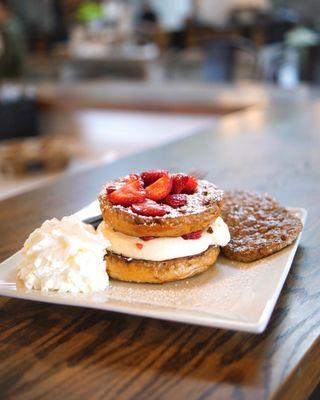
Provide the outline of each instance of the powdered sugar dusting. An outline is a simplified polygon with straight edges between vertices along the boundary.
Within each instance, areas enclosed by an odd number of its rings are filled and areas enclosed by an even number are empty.
[[[166,209],[167,213],[163,216],[159,217],[138,216],[142,218],[146,221],[154,221],[158,219],[163,219],[179,217],[179,216],[186,215],[201,213],[205,211],[209,208],[222,201],[223,197],[223,191],[219,189],[213,184],[205,180],[198,180],[198,186],[197,191],[193,194],[187,195],[187,201],[185,205],[176,209],[164,204],[161,205]],[[113,205],[113,208],[118,209],[131,215],[137,215],[132,211],[130,207],[124,207],[120,205]],[[106,198],[106,192],[104,188],[99,196],[102,208]]]
[[[159,309],[166,308],[181,312],[193,312],[233,319],[234,318],[242,319],[249,314],[254,320],[261,314],[266,303],[260,301],[261,297],[268,298],[274,289],[275,282],[279,279],[280,270],[274,262],[274,257],[270,257],[257,263],[250,264],[251,268],[243,269],[241,264],[219,257],[217,263],[207,272],[185,280],[162,284],[141,284],[122,282],[111,280],[108,292],[110,301],[122,304],[130,304],[139,308],[155,307]],[[278,259],[286,260],[288,249],[277,255]]]

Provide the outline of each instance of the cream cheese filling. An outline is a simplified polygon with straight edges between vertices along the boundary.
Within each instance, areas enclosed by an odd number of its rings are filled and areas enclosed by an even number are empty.
[[[191,240],[193,239],[186,240],[181,237],[160,237],[147,241],[115,231],[103,222],[99,225],[98,229],[111,244],[108,250],[120,255],[131,258],[152,261],[161,261],[190,256],[202,253],[211,246],[225,246],[230,240],[230,234],[227,226],[221,217],[218,217],[211,226],[213,232],[204,231],[199,239]]]

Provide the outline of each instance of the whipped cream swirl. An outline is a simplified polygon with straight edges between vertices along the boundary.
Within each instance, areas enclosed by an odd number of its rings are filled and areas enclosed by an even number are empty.
[[[66,292],[76,293],[81,292],[85,293],[98,291],[102,291],[107,287],[109,282],[104,259],[105,250],[109,244],[106,238],[98,232],[96,232],[92,226],[85,224],[74,216],[68,216],[59,220],[55,218],[44,222],[41,227],[35,230],[25,242],[22,252],[23,259],[21,263],[18,267],[18,277],[28,289],[37,289],[43,291],[55,290],[63,293]]]

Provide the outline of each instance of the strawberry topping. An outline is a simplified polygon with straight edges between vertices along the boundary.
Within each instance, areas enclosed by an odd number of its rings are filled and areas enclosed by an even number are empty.
[[[155,236],[143,236],[139,238],[144,241],[148,241],[152,240],[156,238]]]
[[[141,177],[144,182],[145,186],[147,186],[153,183],[160,178],[165,175],[168,175],[168,171],[162,170],[149,170],[142,173],[141,172]]]
[[[146,196],[150,199],[155,201],[159,201],[165,198],[170,192],[172,188],[172,179],[167,172],[165,175],[164,175],[160,178],[150,185],[146,187]]]
[[[178,208],[185,205],[187,202],[187,195],[185,194],[170,194],[163,199],[163,203],[168,205],[174,208]]]
[[[171,193],[176,194],[177,194],[181,193],[184,189],[188,181],[188,176],[184,174],[180,173],[178,173],[172,175],[172,179],[173,181]]]
[[[115,190],[108,194],[107,195],[110,202],[114,205],[121,205],[127,207],[135,203],[139,203],[144,201],[146,197],[145,191],[140,181],[136,180],[131,181],[133,182],[127,183],[118,189]]]
[[[197,179],[193,176],[188,176],[188,180],[185,185],[183,191],[183,192],[188,194],[192,194],[196,191],[198,183],[197,184]]]
[[[121,187],[121,185],[114,184],[110,184],[110,185],[106,187],[106,191],[107,195],[113,192]]]
[[[143,244],[139,243],[137,243],[135,244],[138,249],[141,250],[143,248]]]
[[[182,238],[186,240],[195,240],[200,238],[202,234],[202,232],[200,229],[199,231],[195,231],[188,234],[182,235]]]
[[[145,201],[138,204],[132,204],[131,208],[134,213],[145,216],[150,216],[154,217],[158,216],[162,216],[166,214],[166,212],[165,208],[154,201],[152,200],[146,199]]]
[[[144,182],[139,174],[130,174],[130,175],[124,178],[124,182],[126,183],[130,183],[136,181],[138,181],[141,185],[142,187]]]
[[[165,207],[161,204],[156,203],[163,203],[174,208],[178,208],[184,206],[187,202],[187,194],[192,194],[196,191],[198,183],[195,177],[181,173],[177,173],[170,176],[169,172],[164,170],[149,170],[140,174],[131,174],[122,178],[112,181],[106,188],[107,199],[114,205],[120,205],[127,207],[134,205],[133,211],[141,215],[152,216],[162,216],[167,212]]]
[[[106,193],[109,194],[116,190],[117,190],[129,183],[131,183],[135,181],[140,181],[142,186],[143,182],[139,174],[131,174],[127,176],[113,181],[111,184],[106,187]]]

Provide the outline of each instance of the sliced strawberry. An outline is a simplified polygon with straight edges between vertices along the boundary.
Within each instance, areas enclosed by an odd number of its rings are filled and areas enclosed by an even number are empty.
[[[108,198],[110,202],[114,205],[121,205],[127,207],[135,203],[139,203],[144,201],[146,197],[145,191],[140,182],[135,180],[130,183],[126,184],[119,189],[115,190],[108,194]]]
[[[143,248],[143,244],[139,243],[137,243],[135,244],[138,249],[141,250]]]
[[[188,176],[188,180],[184,187],[183,192],[189,194],[193,194],[196,190],[198,185],[197,180],[194,176]]]
[[[184,190],[184,188],[188,181],[188,176],[184,174],[180,173],[178,173],[172,175],[172,181],[173,181],[171,193],[175,194],[179,194],[180,193]]]
[[[109,194],[113,192],[114,191],[119,189],[125,185],[125,181],[124,178],[120,178],[113,181],[107,186],[106,187],[106,193]]]
[[[107,194],[109,194],[116,190],[117,190],[129,183],[136,181],[142,182],[141,183],[141,187],[143,183],[143,182],[141,179],[140,175],[136,174],[131,174],[122,178],[117,179],[113,181],[107,186],[106,185],[106,190]]]
[[[143,183],[141,179],[141,176],[138,174],[131,174],[122,179],[127,183],[131,183],[129,182],[137,181],[141,182],[141,184]]]
[[[155,201],[159,201],[165,198],[170,192],[172,188],[172,180],[168,173],[164,175],[160,178],[150,185],[146,187],[146,194],[148,198]]]
[[[121,187],[122,186],[120,186],[116,184],[111,184],[106,187],[106,191],[107,195],[108,195]]]
[[[195,240],[200,238],[202,234],[202,232],[200,229],[199,231],[195,231],[188,234],[182,235],[182,238],[186,240]]]
[[[162,206],[152,200],[147,199],[143,202],[138,204],[133,204],[131,207],[132,211],[136,213],[137,214],[145,216],[151,216],[153,217],[158,216],[162,216],[166,214],[166,209]]]
[[[145,186],[147,186],[153,183],[160,178],[165,175],[168,175],[168,171],[162,170],[149,170],[142,173],[141,172],[141,177],[144,182]]]
[[[187,195],[185,194],[170,194],[163,199],[163,203],[168,205],[174,208],[177,208],[185,205],[187,201]]]
[[[155,236],[143,236],[139,238],[144,241],[148,241],[152,240],[156,238]]]

